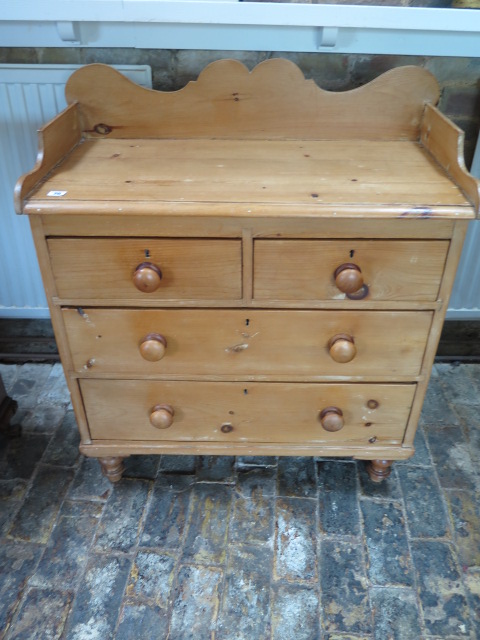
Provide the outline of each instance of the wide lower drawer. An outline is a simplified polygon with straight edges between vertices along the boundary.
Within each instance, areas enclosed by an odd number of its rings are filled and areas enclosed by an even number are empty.
[[[432,316],[430,312],[325,311],[193,310],[143,310],[94,308],[79,313],[76,309],[62,309],[75,370],[79,372],[142,375],[174,374],[211,375],[384,376],[415,376],[419,374]]]
[[[265,383],[192,382],[165,382],[85,379],[79,381],[85,405],[91,436],[94,440],[142,440],[246,442],[302,442],[362,445],[401,444],[416,385]],[[337,431],[327,431],[321,424],[322,411],[329,408],[328,417],[340,416],[331,409],[340,411],[344,427]],[[150,423],[169,405],[173,413],[172,424],[167,428],[156,428]]]
[[[241,239],[155,239],[149,238],[121,239],[50,238],[48,244],[57,293],[61,298],[155,300],[172,299],[238,299],[242,297],[241,282]],[[150,289],[158,283],[158,287],[151,291],[139,290],[134,283],[134,276],[141,264],[146,284]]]
[[[259,239],[254,241],[254,299],[259,300],[340,300],[350,296],[355,299],[398,301],[434,301],[437,297],[449,245],[448,241],[401,240],[397,241],[381,240],[283,240]],[[342,289],[341,279],[349,276],[354,283],[356,277],[365,284],[356,292],[345,293]]]

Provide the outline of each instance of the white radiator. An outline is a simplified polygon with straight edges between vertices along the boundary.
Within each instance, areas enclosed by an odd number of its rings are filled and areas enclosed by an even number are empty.
[[[480,237],[480,219],[470,222],[458,270],[447,313],[447,319],[466,320],[480,320],[480,261],[479,257]],[[480,137],[478,138],[470,173],[480,180]]]
[[[20,175],[32,169],[37,155],[37,129],[65,108],[64,88],[68,78],[79,65],[0,65],[0,317],[43,318],[49,314],[27,216],[16,216],[13,206],[13,191],[15,183]],[[147,66],[134,66],[127,65],[115,67],[138,84],[151,88],[151,68]]]
[[[447,319],[466,320],[480,320],[480,257],[479,253],[480,243],[480,219],[470,222],[458,270],[447,313]]]

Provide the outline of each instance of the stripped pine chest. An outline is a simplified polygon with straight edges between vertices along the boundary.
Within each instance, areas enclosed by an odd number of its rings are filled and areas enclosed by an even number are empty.
[[[392,461],[412,456],[414,437],[468,221],[474,218],[479,208],[479,183],[464,169],[461,131],[437,111],[438,84],[427,71],[412,66],[392,70],[362,88],[340,94],[322,91],[291,62],[275,58],[250,71],[232,59],[213,63],[179,92],[157,92],[138,87],[106,65],[92,65],[78,70],[67,83],[68,108],[40,131],[40,155],[33,171],[19,179],[16,189],[16,210],[30,217],[55,332],[81,436],[81,452],[98,458],[111,481],[121,478],[123,458],[132,454],[196,454],[346,456],[367,460],[370,477],[377,482],[388,475]]]

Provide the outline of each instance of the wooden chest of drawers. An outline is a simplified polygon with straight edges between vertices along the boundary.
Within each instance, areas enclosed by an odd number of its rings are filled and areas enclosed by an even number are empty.
[[[16,184],[16,211],[29,214],[58,342],[86,455],[98,457],[111,481],[120,479],[124,456],[146,453],[179,453],[346,456],[368,460],[370,477],[377,482],[387,475],[392,461],[412,456],[414,436],[468,220],[474,218],[479,206],[479,185],[465,170],[461,154],[462,133],[435,109],[439,89],[431,74],[411,66],[391,71],[363,88],[341,94],[324,92],[286,60],[270,60],[250,72],[235,61],[217,61],[179,92],[163,93],[141,89],[104,65],[92,65],[75,72],[67,86],[68,108],[40,132],[41,150],[36,167]]]

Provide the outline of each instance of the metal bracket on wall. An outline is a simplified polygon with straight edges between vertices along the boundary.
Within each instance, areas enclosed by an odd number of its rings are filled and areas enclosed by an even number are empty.
[[[321,27],[319,30],[319,41],[318,46],[319,50],[327,48],[331,48],[336,46],[338,38],[339,29],[336,27]]]
[[[480,57],[480,11],[466,9],[361,5],[309,4],[302,2],[240,2],[236,0],[67,0],[50,0],[46,3],[35,0],[18,0],[4,4],[0,21],[0,41],[3,47],[64,47],[68,46],[211,50],[328,52],[345,53]]]
[[[77,23],[70,21],[58,21],[56,24],[58,34],[63,42],[67,42],[71,44],[80,44],[79,29]]]

